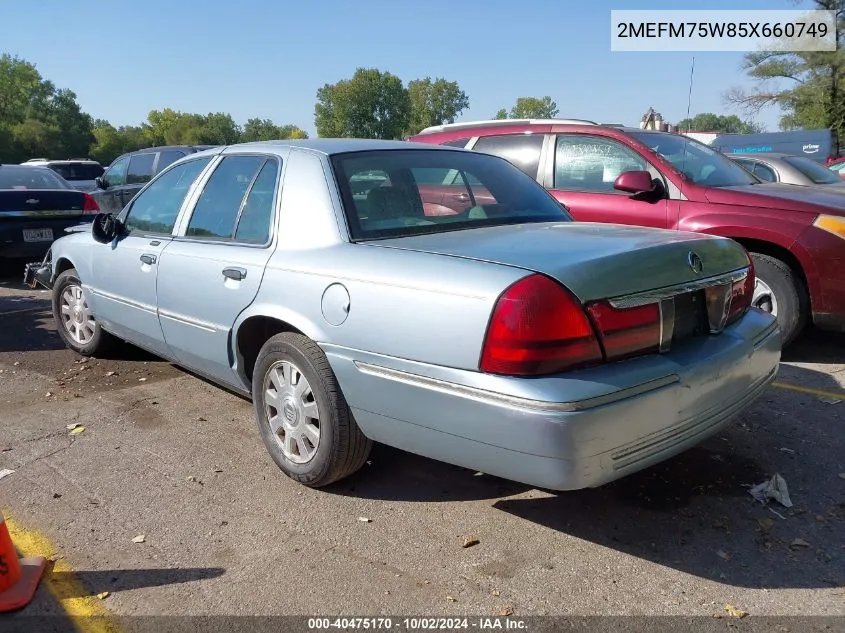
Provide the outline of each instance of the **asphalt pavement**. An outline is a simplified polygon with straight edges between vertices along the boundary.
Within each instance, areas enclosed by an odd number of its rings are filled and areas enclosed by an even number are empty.
[[[128,345],[111,358],[86,360],[65,349],[54,329],[47,292],[22,288],[16,268],[0,280],[0,468],[15,471],[0,480],[0,508],[11,524],[20,549],[48,548],[53,566],[24,615],[101,612],[116,619],[136,615],[589,615],[726,615],[726,604],[753,615],[845,615],[845,337],[811,332],[785,353],[777,383],[726,431],[672,460],[599,489],[554,494],[377,445],[361,473],[322,491],[307,489],[286,478],[271,461],[259,439],[249,402]],[[794,507],[759,504],[747,490],[778,473],[786,480]]]

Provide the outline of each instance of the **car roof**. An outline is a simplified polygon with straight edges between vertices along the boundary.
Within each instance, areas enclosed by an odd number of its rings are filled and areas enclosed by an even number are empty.
[[[326,155],[363,151],[390,150],[425,149],[425,150],[466,151],[452,147],[444,147],[423,143],[419,143],[397,140],[364,139],[346,138],[320,138],[318,139],[297,139],[260,141],[236,144],[219,148],[222,152],[246,150],[280,152],[292,148],[304,149]]]

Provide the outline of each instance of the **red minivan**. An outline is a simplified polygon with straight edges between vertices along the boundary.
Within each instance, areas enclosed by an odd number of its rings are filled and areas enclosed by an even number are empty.
[[[566,119],[539,120],[513,119],[451,124],[427,128],[407,141],[451,146],[494,154],[507,159],[550,191],[578,221],[626,224],[707,233],[731,238],[743,244],[752,256],[757,276],[753,305],[777,315],[786,345],[793,340],[809,321],[821,329],[845,332],[845,195],[828,189],[763,182],[710,147],[679,134],[597,124],[590,121]],[[487,194],[468,179],[437,175],[437,180],[422,187],[426,214],[461,213]]]

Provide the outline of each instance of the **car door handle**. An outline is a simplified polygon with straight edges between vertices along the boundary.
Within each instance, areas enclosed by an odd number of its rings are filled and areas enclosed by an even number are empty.
[[[245,278],[247,274],[247,270],[243,268],[233,267],[228,267],[222,270],[224,277],[231,279],[240,281]]]
[[[151,265],[155,264],[156,260],[156,256],[149,254],[142,254],[140,257],[140,261],[145,264]]]
[[[456,200],[463,202],[469,201],[469,199],[470,199],[468,194],[463,193],[461,194],[457,194],[453,196]]]

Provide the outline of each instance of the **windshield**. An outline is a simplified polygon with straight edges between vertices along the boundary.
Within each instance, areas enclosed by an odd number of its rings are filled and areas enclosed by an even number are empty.
[[[5,165],[0,167],[0,190],[17,189],[21,190],[36,189],[71,189],[66,181],[49,169],[45,167],[21,166]]]
[[[509,224],[571,221],[571,217],[551,195],[531,178],[505,160],[491,155],[461,151],[413,149],[356,152],[336,155],[331,159],[341,192],[352,238],[356,240],[407,236]]]
[[[842,182],[842,179],[829,169],[816,162],[811,159],[799,156],[788,156],[783,158],[784,162],[798,170],[815,184],[833,184]]]
[[[49,168],[61,175],[66,181],[84,181],[93,180],[104,173],[103,167],[94,163],[62,163],[58,164],[49,164]]]
[[[645,132],[630,132],[632,137],[644,144],[666,160],[693,182],[700,185],[710,187],[724,187],[759,184],[759,180],[734,163],[724,155],[693,139],[671,133]]]

